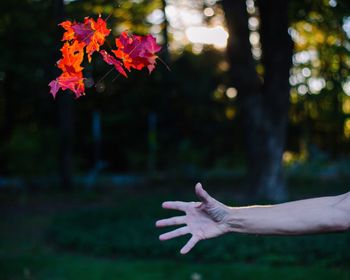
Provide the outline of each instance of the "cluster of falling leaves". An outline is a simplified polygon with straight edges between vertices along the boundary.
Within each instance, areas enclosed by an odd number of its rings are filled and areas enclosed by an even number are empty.
[[[107,23],[99,16],[96,22],[93,18],[86,17],[83,23],[79,23],[74,21],[64,21],[59,25],[65,29],[62,40],[64,43],[61,49],[62,57],[57,63],[57,67],[62,71],[61,75],[49,83],[50,91],[54,98],[59,90],[71,90],[77,99],[84,94],[85,90],[82,62],[86,53],[89,62],[91,62],[93,53],[98,52],[104,61],[108,64],[114,66],[117,71],[126,78],[128,76],[126,71],[130,72],[132,68],[139,70],[147,68],[150,74],[154,70],[157,57],[156,53],[160,51],[161,47],[156,43],[156,39],[151,35],[139,36],[124,32],[114,40],[117,48],[110,53],[105,50],[100,49],[104,44],[107,36],[110,34],[111,30],[107,28]]]

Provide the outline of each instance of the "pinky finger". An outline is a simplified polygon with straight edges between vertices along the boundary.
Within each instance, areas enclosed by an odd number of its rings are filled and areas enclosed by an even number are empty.
[[[199,240],[198,241],[197,237],[193,236],[191,238],[181,250],[180,253],[182,254],[186,254],[197,244]]]

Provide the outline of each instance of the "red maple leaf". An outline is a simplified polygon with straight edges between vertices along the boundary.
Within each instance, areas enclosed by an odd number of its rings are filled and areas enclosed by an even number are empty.
[[[147,67],[150,73],[152,72],[155,67],[157,57],[156,53],[160,51],[161,47],[157,44],[155,38],[151,35],[142,36],[134,35],[130,35],[126,32],[123,32],[120,37],[116,39],[116,44],[118,49],[113,51],[117,58],[120,58],[123,62],[125,68],[130,71],[132,67],[133,68],[139,70],[144,69],[142,68]]]
[[[114,65],[117,71],[121,74],[126,77],[128,77],[123,67],[121,62],[111,55],[106,52],[105,50],[101,50],[100,53],[103,59],[106,63],[110,65]]]
[[[99,49],[105,42],[106,37],[111,33],[107,28],[106,21],[99,17],[96,22],[93,18],[86,17],[83,23],[79,23],[70,21],[65,21],[60,24],[65,30],[62,40],[65,43],[61,49],[62,57],[57,63],[57,67],[62,71],[61,75],[49,83],[50,91],[54,98],[60,89],[73,91],[77,98],[84,94],[85,89],[82,63],[84,58],[84,48],[90,63],[92,54],[97,51],[99,52],[106,63],[114,66],[119,73],[126,77],[127,75],[123,66],[129,71],[133,68],[139,70],[147,67],[150,73],[153,71],[158,57],[156,54],[160,50],[160,46],[156,42],[155,38],[151,35],[142,36],[130,35],[126,32],[123,32],[120,37],[116,39],[117,50],[112,50],[115,56],[110,54],[104,50]]]
[[[59,77],[49,83],[50,89],[51,87],[50,92],[53,96],[55,98],[57,93],[59,89],[65,90],[69,89],[75,93],[75,97],[78,98],[84,94],[85,89],[84,80],[82,72],[79,73],[74,74],[76,75],[67,75],[66,73],[62,73]]]

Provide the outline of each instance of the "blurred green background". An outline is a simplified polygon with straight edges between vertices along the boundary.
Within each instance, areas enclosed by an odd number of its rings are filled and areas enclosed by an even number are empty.
[[[159,208],[163,200],[194,200],[194,182],[201,181],[215,197],[230,205],[278,202],[315,196],[337,194],[348,191],[350,173],[350,3],[338,0],[249,0],[245,1],[215,0],[116,0],[112,1],[96,0],[2,0],[0,7],[0,279],[281,279],[350,279],[349,233],[295,237],[270,237],[234,235],[203,242],[188,256],[180,256],[178,252],[186,238],[162,243],[158,241],[159,230],[154,227],[155,220],[172,214]],[[80,21],[88,15],[96,18],[99,14],[107,20],[112,31],[108,44],[114,47],[114,38],[125,30],[137,34],[153,34],[162,47],[155,71],[150,75],[145,71],[131,73],[127,79],[120,77],[96,56],[91,64],[84,64],[84,74],[87,78],[86,95],[76,100],[69,92],[59,92],[55,101],[49,93],[48,83],[58,75],[55,65],[60,55],[62,30],[57,23],[67,19]]]

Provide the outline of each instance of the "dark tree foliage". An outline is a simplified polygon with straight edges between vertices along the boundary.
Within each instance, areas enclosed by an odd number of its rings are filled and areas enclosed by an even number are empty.
[[[93,86],[87,88],[87,96],[75,101],[65,92],[60,92],[55,102],[50,95],[47,84],[56,76],[54,64],[59,59],[60,37],[63,31],[57,24],[63,18],[81,20],[86,16],[96,17],[100,14],[107,19],[115,37],[124,29],[140,34],[148,33],[152,25],[146,18],[156,8],[164,11],[169,1],[89,0],[66,1],[63,14],[63,1],[45,0],[0,1],[0,176],[50,176],[60,174],[65,186],[69,187],[71,174],[90,172],[96,164],[96,150],[105,163],[103,172],[146,172],[152,160],[152,169],[163,171],[174,170],[193,174],[204,169],[224,169],[233,170],[244,165],[243,155],[247,155],[248,169],[252,194],[259,194],[271,199],[280,200],[286,197],[281,160],[285,148],[298,160],[312,159],[315,150],[321,150],[333,160],[350,153],[350,96],[346,95],[342,88],[349,75],[350,60],[349,40],[342,27],[350,9],[348,1],[338,1],[335,7],[330,6],[329,1],[254,1],[259,11],[257,15],[261,24],[259,30],[262,55],[260,61],[252,58],[246,1],[217,1],[223,4],[230,36],[227,55],[211,47],[205,47],[201,54],[193,54],[190,46],[173,53],[165,48],[160,55],[170,67],[171,71],[159,61],[156,71],[150,75],[146,73],[131,73],[128,79],[121,78],[113,71],[104,77],[110,68],[97,57],[92,64],[85,64],[84,74],[93,81]],[[101,117],[101,139],[98,145],[92,135],[92,115],[98,111]],[[163,30],[159,34],[167,42],[172,43],[171,25],[166,21],[161,24]],[[325,87],[313,94],[309,86],[311,78],[324,79]],[[317,60],[299,61],[295,57],[311,50],[317,52]],[[232,85],[238,89],[238,98],[228,98],[224,91]],[[149,116],[155,117],[154,132],[149,129]],[[230,61],[231,69],[226,71],[220,65]],[[309,73],[303,80],[293,79],[304,72]],[[298,92],[306,87],[308,94]],[[114,48],[114,40],[110,39],[109,44]],[[300,42],[298,35],[305,39]],[[294,40],[294,50],[290,37]]]

